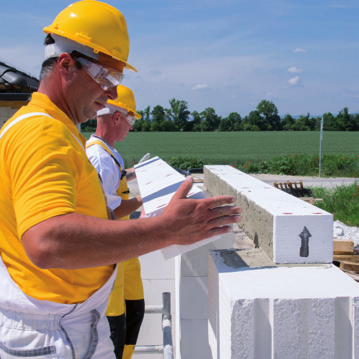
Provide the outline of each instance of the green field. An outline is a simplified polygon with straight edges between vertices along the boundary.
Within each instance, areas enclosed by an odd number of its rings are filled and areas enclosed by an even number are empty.
[[[130,132],[123,143],[118,143],[114,146],[120,152],[127,163],[136,162],[149,151],[152,157],[157,156],[167,161],[176,156],[196,158],[201,160],[206,164],[229,164],[233,162],[255,160],[265,160],[282,155],[299,154],[319,154],[320,133],[316,131],[306,132],[283,131],[279,132],[162,132]],[[359,155],[359,132],[343,132],[324,132],[322,144],[322,154]],[[89,137],[90,133],[84,133],[85,137]]]

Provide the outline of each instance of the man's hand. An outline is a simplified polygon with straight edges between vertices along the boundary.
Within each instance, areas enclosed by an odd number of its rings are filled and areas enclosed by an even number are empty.
[[[193,179],[189,176],[181,185],[164,211],[163,215],[163,219],[168,225],[168,229],[177,235],[176,243],[181,245],[190,244],[209,237],[226,233],[232,230],[230,224],[241,221],[239,214],[243,211],[239,207],[231,206],[235,201],[234,197],[225,195],[207,198],[198,200],[186,198],[193,184]]]
[[[139,161],[138,164],[140,164],[140,163],[145,161],[149,159],[150,155],[150,153],[148,153],[142,157]]]

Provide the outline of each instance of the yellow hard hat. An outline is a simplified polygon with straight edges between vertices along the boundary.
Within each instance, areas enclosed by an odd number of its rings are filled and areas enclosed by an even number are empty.
[[[48,34],[54,34],[76,42],[92,49],[94,54],[98,54],[95,58],[100,60],[98,57],[101,53],[109,56],[114,59],[123,63],[126,68],[137,71],[134,67],[127,63],[129,52],[130,43],[127,28],[126,20],[121,12],[108,4],[93,0],[81,0],[70,5],[58,14],[52,24],[42,30]]]
[[[118,95],[117,99],[113,100],[109,99],[107,102],[107,105],[123,108],[129,112],[133,112],[136,119],[140,119],[142,116],[136,112],[136,104],[134,95],[132,90],[126,86],[120,85],[117,88],[117,95]]]

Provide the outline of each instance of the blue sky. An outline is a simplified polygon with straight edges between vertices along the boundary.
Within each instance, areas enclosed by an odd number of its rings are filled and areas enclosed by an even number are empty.
[[[173,0],[110,0],[106,2],[116,7],[125,15],[131,42],[131,48],[128,61],[138,69],[138,73],[127,71],[123,84],[134,90],[138,110],[159,105],[168,108],[170,98],[187,101],[190,111],[202,111],[208,107],[213,107],[218,115],[226,116],[231,112],[238,112],[243,117],[255,108],[262,99],[273,101],[282,116],[288,113],[294,116],[302,114],[321,115],[326,112],[337,113],[346,106],[350,113],[359,113],[359,0],[353,0]],[[59,12],[74,1],[13,0],[3,2],[0,17],[0,59],[37,77],[43,60],[43,27],[48,26]]]

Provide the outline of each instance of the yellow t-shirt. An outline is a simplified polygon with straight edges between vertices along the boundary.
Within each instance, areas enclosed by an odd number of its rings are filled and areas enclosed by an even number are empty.
[[[31,102],[19,110],[3,127],[0,132],[13,120],[26,113],[41,112],[49,114],[52,118],[45,116],[30,117],[19,122],[9,129],[0,141],[0,206],[1,210],[0,223],[0,246],[1,256],[12,278],[25,294],[41,300],[48,300],[60,303],[80,303],[84,301],[107,281],[113,272],[113,265],[75,270],[55,269],[41,269],[34,265],[26,255],[21,239],[24,232],[38,223],[55,216],[73,213],[79,213],[100,218],[107,218],[106,203],[96,171],[88,160],[84,149],[79,142],[85,145],[86,139],[80,134],[72,121],[43,94],[33,93]]]

